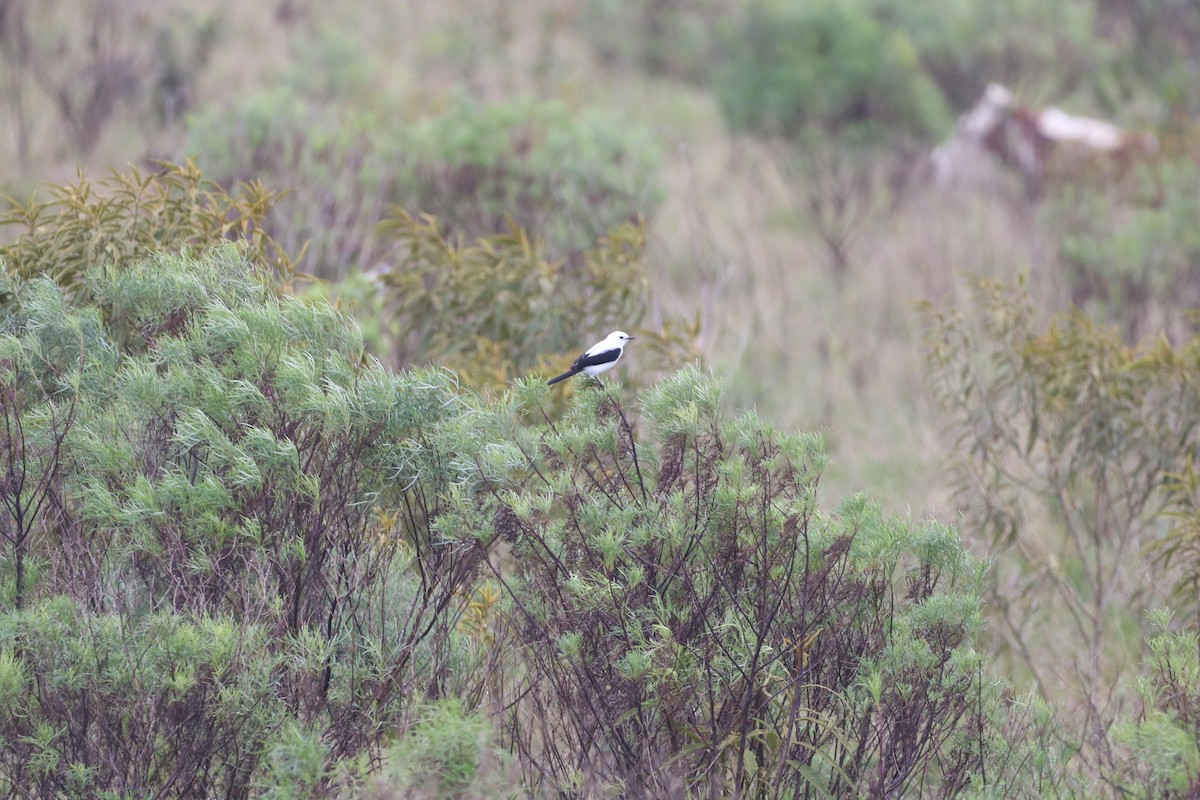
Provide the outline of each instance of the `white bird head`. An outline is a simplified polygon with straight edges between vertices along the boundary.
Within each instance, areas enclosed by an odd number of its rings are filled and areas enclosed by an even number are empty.
[[[622,344],[625,342],[636,338],[629,335],[622,331],[613,331],[608,335],[607,339],[616,343]]]

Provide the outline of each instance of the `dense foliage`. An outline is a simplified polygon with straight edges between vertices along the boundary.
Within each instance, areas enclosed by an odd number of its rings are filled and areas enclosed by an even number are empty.
[[[524,228],[540,232],[553,255],[571,255],[586,249],[617,224],[649,218],[660,199],[654,176],[660,156],[658,146],[644,128],[596,110],[570,108],[562,103],[517,102],[485,106],[463,99],[438,115],[418,122],[401,140],[401,155],[413,184],[401,191],[400,204],[437,216],[451,233],[467,237],[503,232],[511,220]]]
[[[694,370],[683,370],[648,391],[641,399],[642,435],[619,402],[605,392],[589,392],[564,420],[538,429],[527,478],[517,487],[488,483],[488,492],[460,502],[441,528],[451,535],[510,538],[519,569],[496,576],[510,597],[511,634],[526,657],[501,724],[527,785],[541,793],[568,791],[601,796],[767,796],[791,786],[802,796],[901,795],[925,784],[953,797],[980,779],[989,756],[991,687],[972,644],[981,617],[976,591],[980,575],[951,529],[886,518],[861,496],[848,500],[833,514],[817,507],[817,486],[824,461],[819,436],[775,433],[752,414],[729,420],[719,413],[720,387]]]
[[[190,151],[221,184],[261,179],[294,189],[280,200],[272,216],[285,247],[295,253],[311,239],[311,272],[325,278],[341,278],[356,269],[372,269],[380,253],[372,231],[394,204],[414,214],[433,214],[449,234],[463,241],[503,233],[513,224],[537,233],[552,258],[576,255],[594,245],[612,226],[652,216],[660,199],[654,179],[659,149],[644,129],[599,111],[573,109],[562,103],[523,101],[487,104],[463,97],[440,112],[402,120],[357,109],[353,93],[323,93],[286,86],[237,99],[227,107],[190,118]]]
[[[7,278],[25,279],[44,274],[72,292],[87,292],[87,274],[104,264],[127,265],[161,249],[172,250],[188,247],[200,252],[227,238],[246,242],[248,258],[258,268],[289,279],[297,272],[296,260],[270,236],[264,220],[281,195],[256,181],[242,184],[237,192],[229,192],[207,179],[195,165],[162,164],[159,169],[145,174],[134,168],[127,172],[115,171],[96,182],[81,173],[76,183],[49,187],[50,199],[31,198],[27,203],[14,202],[0,217],[0,226],[6,226],[7,241],[0,246],[0,258],[5,262]]]
[[[6,785],[34,787],[45,797],[61,791],[124,791],[152,785],[181,796],[246,795],[262,776],[262,758],[289,721],[317,733],[330,758],[348,758],[378,743],[423,681],[442,680],[455,614],[481,551],[439,546],[428,530],[440,499],[413,448],[458,405],[448,375],[438,372],[395,374],[363,361],[361,339],[326,303],[278,298],[231,244],[203,258],[159,256],[93,281],[96,302],[111,311],[103,322],[93,306],[71,311],[57,286],[43,278],[26,282],[5,314],[0,379],[9,478],[0,490],[4,506],[5,649],[33,682],[4,724]]]
[[[978,574],[951,530],[890,520],[859,498],[828,514],[815,504],[822,457],[818,437],[778,435],[752,415],[726,420],[718,412],[719,386],[690,369],[644,395],[639,423],[606,391],[588,391],[559,422],[537,421],[550,390],[535,380],[494,405],[457,392],[441,370],[395,374],[363,358],[361,337],[321,299],[280,298],[232,244],[203,256],[158,256],[90,278],[90,302],[72,309],[59,286],[44,277],[24,282],[4,314],[0,382],[10,480],[2,483],[4,613],[0,615],[0,689],[10,701],[3,721],[3,782],[45,796],[153,789],[188,797],[249,796],[286,773],[294,790],[357,786],[373,758],[388,759],[394,726],[412,729],[395,753],[427,752],[431,736],[453,762],[384,770],[393,779],[470,786],[483,760],[477,738],[451,746],[451,730],[477,730],[487,720],[525,790],[649,796],[674,786],[705,797],[801,782],[837,795],[931,785],[952,796],[983,779],[994,698],[971,642],[979,627]],[[424,706],[419,697],[455,697],[462,706]]]
[[[760,1],[749,6],[742,29],[732,39],[717,84],[718,99],[732,127],[794,140],[815,131],[824,135],[835,134],[860,143],[877,141],[885,132],[893,137],[934,135],[947,127],[949,115],[942,96],[922,68],[916,50],[903,34],[887,29],[860,4],[825,1],[799,4]]]
[[[432,217],[418,219],[399,208],[380,227],[380,238],[387,245],[387,261],[371,274],[345,282],[338,291],[343,304],[367,322],[376,352],[390,353],[397,364],[436,362],[452,367],[464,383],[479,388],[490,387],[500,390],[517,378],[535,371],[556,373],[578,355],[580,331],[607,332],[615,319],[637,334],[638,367],[623,368],[621,373],[633,379],[688,361],[695,327],[667,323],[659,331],[638,328],[648,311],[650,291],[643,264],[644,228],[631,224],[614,227],[590,249],[566,260],[548,261],[541,247],[518,228],[464,245],[455,244]]]
[[[1103,86],[1104,66],[1113,58],[1114,46],[1096,31],[1125,24],[1119,15],[1131,8],[1085,0],[1065,0],[1050,4],[1018,0],[1000,0],[982,5],[971,0],[865,0],[853,4],[865,9],[888,30],[901,31],[911,43],[923,67],[953,109],[965,109],[973,105],[988,82],[998,82],[1011,86],[1038,86],[1038,90],[1059,98]]]

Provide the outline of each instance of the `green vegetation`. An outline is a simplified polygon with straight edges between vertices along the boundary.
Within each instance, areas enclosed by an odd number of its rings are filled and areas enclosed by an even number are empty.
[[[1200,26],[1189,2],[848,0],[501,2],[220,4],[12,0],[0,13],[0,241],[0,794],[43,798],[522,798],[1195,797],[1200,791],[1200,560],[1198,203]],[[1000,160],[951,188],[930,180],[926,155],[994,80],[1025,104],[1107,119],[1130,133],[1119,153],[1056,152],[1034,197]],[[638,337],[607,380],[545,385],[589,342],[617,327]]]
[[[436,215],[451,232],[469,237],[503,231],[511,220],[523,228],[537,231],[554,255],[573,254],[591,245],[609,229],[625,221],[649,218],[659,201],[653,179],[659,156],[656,145],[645,130],[595,110],[569,108],[561,102],[540,103],[521,101],[481,108],[475,103],[460,99],[439,115],[419,122],[399,145],[407,166],[412,189],[402,190],[400,204]]]
[[[808,135],[838,135],[858,144],[877,140],[885,134],[899,139],[906,135],[925,136],[942,132],[950,117],[938,90],[921,67],[917,51],[908,39],[888,29],[863,6],[823,0],[815,3],[794,4],[761,2],[750,5],[742,28],[730,38],[729,53],[716,87],[723,111],[733,127],[796,140]]]
[[[449,242],[434,218],[415,219],[399,208],[379,228],[392,268],[377,271],[374,282],[348,280],[341,288],[341,301],[361,318],[390,322],[373,331],[378,351],[389,352],[400,364],[435,362],[450,366],[469,386],[502,388],[532,370],[552,372],[578,355],[577,330],[601,330],[613,320],[639,321],[647,313],[649,289],[643,268],[644,228],[633,223],[613,228],[592,248],[567,261],[549,261],[521,229],[483,239],[465,247]],[[638,331],[639,368],[632,369],[634,376],[688,361],[694,331],[681,324],[666,324],[661,331]]]
[[[1152,335],[1165,325],[1160,312],[1165,307],[1200,308],[1200,238],[1192,222],[1200,213],[1200,167],[1186,154],[1140,169],[1126,181],[1135,184],[1129,189],[1103,186],[1067,187],[1049,204],[1048,217],[1058,232],[1059,259],[1067,271],[1068,289],[1073,303],[1098,319],[1118,324],[1130,338]]]
[[[1137,349],[1124,346],[1115,330],[1098,327],[1079,311],[1054,321],[1044,334],[1033,329],[1030,297],[1019,288],[981,282],[972,313],[947,315],[928,308],[930,375],[951,418],[956,447],[957,490],[970,527],[986,537],[997,560],[990,592],[1000,648],[1029,670],[1040,689],[1050,696],[1078,690],[1095,726],[1106,727],[1103,695],[1111,693],[1121,666],[1113,656],[1135,649],[1140,626],[1149,608],[1166,600],[1167,583],[1148,584],[1144,577],[1155,572],[1147,549],[1160,540],[1167,497],[1161,486],[1190,463],[1192,431],[1200,417],[1200,395],[1194,382],[1200,338],[1177,350],[1160,338]],[[1053,649],[1071,640],[1070,651],[1081,654],[1078,668],[1065,677]],[[1070,625],[1049,626],[1051,608],[1067,609]],[[1196,564],[1188,562],[1185,573],[1193,576]],[[1042,638],[1053,630],[1054,644]]]
[[[697,796],[726,797],[800,783],[827,794],[888,794],[926,783],[953,797],[985,769],[986,690],[971,640],[981,619],[976,592],[979,575],[953,531],[938,525],[917,526],[883,516],[878,507],[857,496],[831,514],[818,508],[816,488],[825,458],[817,435],[780,435],[751,414],[725,420],[719,412],[720,386],[688,368],[643,394],[640,411],[650,435],[636,436],[625,409],[604,392],[587,393],[561,422],[533,431],[543,456],[522,468],[528,477],[515,487],[488,483],[486,493],[461,500],[442,525],[447,534],[478,537],[482,529],[510,539],[519,570],[496,575],[510,599],[511,634],[528,659],[500,727],[516,752],[524,784],[539,794],[568,790],[608,795],[660,796],[680,789]]]
[[[135,170],[125,173],[113,171],[110,176],[95,182],[81,173],[76,183],[51,188],[49,201],[32,198],[26,203],[13,202],[0,219],[0,225],[9,225],[11,240],[0,247],[9,280],[45,275],[72,293],[86,295],[88,273],[103,265],[125,266],[158,251],[186,248],[202,251],[227,238],[243,240],[248,246],[247,257],[257,268],[291,278],[296,272],[296,261],[265,231],[265,218],[281,196],[257,182],[242,184],[234,194],[205,179],[200,170],[190,163],[185,166],[163,164],[161,170],[145,174]]]
[[[388,720],[412,716],[412,730],[397,746],[395,780],[451,793],[473,781],[487,719],[451,705],[413,706],[420,693],[479,704],[490,694],[497,737],[527,789],[648,793],[673,781],[711,795],[800,778],[839,791],[892,791],[918,781],[959,792],[986,763],[984,746],[966,747],[985,727],[981,665],[970,642],[979,625],[976,571],[952,530],[904,525],[857,498],[831,516],[817,509],[815,491],[824,459],[818,437],[778,435],[752,416],[725,421],[718,410],[719,386],[690,368],[648,391],[641,403],[650,438],[636,435],[625,411],[606,391],[587,392],[560,422],[533,422],[550,390],[537,380],[490,405],[470,393],[456,393],[445,371],[392,372],[362,358],[362,339],[325,301],[281,297],[229,243],[200,258],[162,255],[94,276],[88,301],[72,309],[58,286],[42,276],[23,283],[4,316],[0,385],[10,479],[3,484],[5,613],[0,616],[1,687],[13,703],[3,725],[5,790],[32,785],[40,794],[118,791],[124,786],[170,787],[181,796],[248,795],[272,776],[301,793],[344,783],[385,744]],[[513,563],[492,560],[504,541]],[[579,704],[599,689],[604,702]]]
[[[8,720],[5,741],[24,744],[6,753],[7,789],[30,785],[50,794],[83,779],[88,791],[114,791],[129,785],[175,786],[180,796],[208,796],[217,785],[242,796],[256,780],[265,745],[292,720],[347,757],[379,738],[382,722],[404,708],[416,675],[441,669],[438,639],[453,636],[452,607],[478,556],[441,547],[429,537],[429,513],[411,505],[435,483],[413,484],[406,471],[421,469],[413,448],[454,406],[450,380],[443,372],[396,374],[363,362],[360,337],[325,303],[278,298],[231,244],[204,257],[158,256],[94,280],[95,304],[70,310],[57,286],[41,277],[22,285],[5,316],[1,386],[8,476],[3,488],[5,553],[3,559],[6,651],[19,652],[30,673],[45,678]]]
[[[1094,35],[1099,24],[1120,24],[1118,14],[1104,5],[1086,0],[1070,0],[1049,4],[1018,0],[1001,0],[983,5],[968,0],[896,2],[885,0],[864,0],[852,4],[866,9],[889,30],[902,32],[910,41],[924,69],[954,109],[968,109],[978,98],[979,90],[991,81],[1019,87],[1033,86],[1047,97],[1060,98],[1081,91],[1107,91],[1107,76],[1096,72],[1107,69],[1117,47],[1109,37]]]
[[[190,117],[188,155],[204,162],[209,173],[223,185],[260,180],[276,185],[304,188],[277,199],[269,221],[282,232],[280,242],[293,253],[307,246],[313,274],[337,280],[357,269],[369,269],[381,255],[372,231],[393,204],[437,216],[442,229],[461,241],[506,232],[511,223],[537,233],[543,247],[554,257],[576,257],[619,223],[650,217],[659,202],[653,177],[658,158],[657,147],[646,131],[601,111],[569,108],[565,103],[522,100],[485,105],[463,96],[439,113],[398,121],[358,107],[337,92],[286,86],[240,98],[227,107]]]

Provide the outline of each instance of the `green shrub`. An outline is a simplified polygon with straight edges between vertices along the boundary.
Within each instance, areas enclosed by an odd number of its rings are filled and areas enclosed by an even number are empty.
[[[465,712],[460,699],[451,698],[431,703],[415,712],[416,720],[383,755],[384,766],[378,780],[385,796],[389,792],[426,798],[495,797],[505,794],[502,784],[504,776],[496,770],[498,758],[492,742],[492,725],[482,714]]]
[[[10,281],[47,275],[85,303],[88,274],[103,266],[124,267],[156,251],[189,248],[198,254],[226,239],[246,242],[248,259],[256,268],[289,279],[296,274],[296,260],[274,240],[264,227],[267,215],[281,197],[256,182],[244,183],[234,195],[209,182],[192,163],[183,166],[164,163],[159,171],[144,175],[135,168],[126,173],[114,171],[108,178],[93,182],[81,173],[75,185],[50,186],[50,200],[31,199],[27,204],[14,203],[0,218],[0,226],[9,226],[7,243],[0,246],[0,260]]]
[[[1101,711],[1123,667],[1140,649],[1141,618],[1148,607],[1165,599],[1170,574],[1156,571],[1145,549],[1159,541],[1166,526],[1160,515],[1169,500],[1162,490],[1169,474],[1185,467],[1200,417],[1200,395],[1195,384],[1197,343],[1175,350],[1162,338],[1131,349],[1113,329],[1100,327],[1079,311],[1058,318],[1041,331],[1024,288],[979,281],[971,313],[941,312],[927,306],[929,371],[934,388],[947,411],[954,472],[968,534],[981,540],[998,559],[991,587],[998,647],[1029,671],[1041,691],[1052,698],[1071,697],[1085,715],[1087,741],[1103,740],[1108,723]],[[1062,652],[1086,653],[1064,675]],[[1180,561],[1193,576],[1197,563],[1189,557]],[[1191,552],[1183,535],[1177,556]]]
[[[269,224],[286,250],[306,253],[308,270],[321,278],[337,279],[373,261],[371,230],[400,191],[396,165],[383,141],[395,132],[380,115],[357,107],[341,108],[335,98],[319,101],[309,97],[293,86],[283,86],[241,96],[229,105],[189,116],[187,154],[204,165],[205,171],[224,186],[258,179],[286,189],[269,212]]]
[[[1129,178],[1133,189],[1076,184],[1062,188],[1050,203],[1045,214],[1057,236],[1057,254],[1072,303],[1096,317],[1120,325],[1131,339],[1151,335],[1165,327],[1173,332],[1192,329],[1185,317],[1200,304],[1200,235],[1194,222],[1200,215],[1200,169],[1190,157],[1146,165]]]
[[[654,177],[660,154],[646,130],[597,110],[573,109],[560,102],[517,101],[483,106],[462,97],[438,115],[414,124],[399,140],[401,157],[410,181],[397,198],[399,205],[435,215],[450,234],[465,240],[508,231],[511,222],[539,237],[553,258],[574,254],[593,246],[609,230],[625,222],[650,218],[660,200]]]
[[[327,764],[329,749],[322,740],[321,731],[304,727],[293,721],[287,721],[270,743],[267,755],[265,774],[261,782],[262,796],[274,800],[299,800],[321,795],[331,776]]]
[[[486,664],[486,657],[464,660],[455,622],[469,598],[484,548],[450,547],[430,530],[450,483],[464,479],[425,440],[470,406],[442,370],[395,374],[364,358],[358,332],[320,299],[281,298],[234,244],[197,257],[164,254],[91,279],[88,293],[100,307],[71,308],[49,278],[30,278],[0,314],[0,408],[9,433],[0,438],[10,471],[0,483],[3,599],[0,608],[0,655],[11,652],[19,667],[0,667],[0,692],[27,683],[20,675],[41,676],[37,694],[0,723],[0,787],[34,786],[46,797],[86,779],[87,795],[139,785],[183,797],[248,796],[265,768],[284,769],[295,747],[266,735],[288,721],[325,744],[336,761],[372,752],[416,691],[454,665]],[[477,692],[483,671],[457,675],[453,684],[465,693]]]
[[[987,84],[995,81],[1010,86],[1032,86],[1056,102],[1075,92],[1093,92],[1102,88],[1104,69],[1110,62],[1115,47],[1097,32],[1102,5],[1086,0],[1070,0],[1050,4],[1027,0],[1004,0],[983,4],[969,0],[867,0],[865,5],[885,29],[899,31],[911,41],[922,66],[957,111],[973,107]]]
[[[816,489],[824,460],[819,436],[778,434],[751,414],[730,420],[719,414],[720,386],[689,367],[643,394],[639,435],[617,399],[604,390],[583,393],[565,418],[521,432],[518,465],[506,482],[485,481],[486,492],[460,497],[438,526],[443,535],[462,542],[512,540],[516,569],[498,576],[512,598],[510,633],[516,640],[501,733],[531,791],[643,797],[694,794],[721,797],[802,785],[829,796],[899,796],[919,785],[953,797],[982,769],[983,698],[992,696],[971,643],[982,621],[976,589],[981,576],[951,529],[885,518],[878,507],[857,496],[831,514],[816,507]],[[531,382],[517,390],[534,415],[547,391]]]
[[[585,251],[613,226],[652,215],[660,199],[653,180],[659,151],[647,132],[597,111],[568,109],[563,103],[520,101],[483,106],[461,98],[439,114],[422,119],[396,121],[361,101],[311,98],[300,89],[285,86],[244,97],[229,106],[191,117],[188,154],[204,163],[206,171],[226,186],[256,178],[290,190],[273,208],[269,221],[284,247],[296,253],[307,244],[313,274],[336,280],[357,269],[372,269],[378,256],[373,230],[391,204],[437,216],[443,228],[463,241],[505,232],[514,223],[538,238],[555,258]]]
[[[1161,798],[1193,796],[1200,787],[1200,737],[1197,733],[1200,720],[1200,659],[1198,655],[1198,640],[1195,634],[1170,630],[1171,612],[1166,609],[1158,609],[1150,613],[1150,622],[1158,630],[1150,639],[1146,659],[1147,674],[1135,682],[1141,704],[1140,712],[1121,719],[1114,727],[1113,738],[1119,750],[1117,759],[1107,779],[1128,796]]]
[[[64,596],[44,600],[27,610],[0,614],[0,652],[19,653],[16,662],[25,674],[38,676],[4,716],[0,765],[0,788],[10,795],[87,797],[128,787],[168,787],[176,797],[211,797],[216,787],[230,796],[244,797],[258,757],[257,746],[287,711],[275,698],[271,677],[279,667],[268,628],[221,617],[183,617],[164,610],[134,620],[96,611]]]
[[[1009,688],[1001,692],[1000,704],[993,711],[994,726],[983,732],[982,746],[987,752],[986,771],[974,777],[970,786],[962,793],[973,800],[1004,800],[1017,797],[1074,798],[1089,796],[1104,796],[1094,770],[1090,771],[1079,757],[1083,736],[1063,716],[1059,707],[1053,706],[1032,690],[1020,697]]]
[[[434,362],[450,366],[466,386],[503,389],[515,378],[537,371],[556,375],[574,360],[581,346],[617,327],[635,330],[649,306],[649,289],[642,263],[645,231],[635,224],[618,227],[577,258],[553,263],[520,229],[459,246],[444,234],[437,220],[415,218],[398,208],[380,229],[391,267],[377,270],[372,282],[361,276],[338,288],[342,303],[364,323],[378,353],[388,353],[400,365]],[[622,364],[622,372],[646,375],[657,369],[668,369],[688,359],[695,329],[669,324],[659,331],[638,331],[637,358]]]
[[[852,143],[871,143],[888,136],[924,139],[941,134],[951,120],[940,91],[924,71],[916,49],[903,32],[886,27],[872,16],[866,4],[825,0],[800,4],[763,0],[750,5],[741,28],[731,37],[717,80],[717,96],[731,128],[796,141],[807,135],[834,136]]]
[[[225,244],[202,255],[166,254],[91,275],[74,308],[50,278],[26,279],[0,313],[0,411],[6,422],[5,457],[22,478],[1,480],[0,701],[0,790],[50,798],[152,791],[181,797],[332,796],[366,791],[463,796],[528,793],[725,796],[802,785],[833,796],[934,792],[945,797],[1067,785],[1046,773],[1052,724],[1008,710],[973,645],[982,624],[981,571],[946,526],[893,519],[859,496],[828,512],[815,502],[824,459],[819,436],[780,434],[752,415],[724,417],[719,384],[689,367],[644,393],[632,418],[610,389],[582,391],[562,415],[547,406],[551,390],[534,378],[489,402],[458,390],[450,373],[433,367],[395,375],[364,356],[361,335],[321,298],[283,296],[237,244]],[[419,283],[441,277],[433,265],[471,262],[475,275],[537,264],[527,241],[462,251],[410,218],[408,235]],[[615,240],[604,269],[625,270],[627,254]],[[1027,750],[1004,741],[1022,729],[1039,737]]]

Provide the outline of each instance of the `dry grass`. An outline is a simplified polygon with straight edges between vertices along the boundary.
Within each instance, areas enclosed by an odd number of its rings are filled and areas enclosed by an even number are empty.
[[[825,429],[833,460],[825,486],[834,496],[866,489],[894,510],[952,516],[942,463],[941,420],[923,379],[920,334],[912,303],[926,298],[943,305],[965,299],[965,272],[998,277],[1029,271],[1039,259],[1039,234],[1031,213],[1002,197],[976,192],[947,192],[923,185],[918,175],[895,212],[868,219],[853,250],[849,274],[840,279],[797,206],[801,190],[780,166],[777,152],[755,142],[729,139],[716,120],[672,147],[662,172],[667,201],[654,223],[650,262],[662,315],[699,315],[703,321],[701,347],[710,367],[728,380],[730,406],[753,406],[780,426]]]
[[[185,48],[189,36],[211,19],[217,20],[218,35],[205,68],[195,75],[196,83],[192,96],[198,107],[274,81],[290,55],[290,45],[304,19],[303,1],[255,4],[215,2],[116,0],[84,5],[74,0],[42,3],[14,0],[14,14],[24,8],[33,45],[34,71],[45,70],[44,80],[27,74],[17,83],[3,82],[0,134],[0,164],[18,165],[16,119],[10,120],[12,92],[19,86],[21,104],[29,123],[29,164],[24,171],[12,168],[0,177],[0,187],[23,194],[39,183],[63,183],[74,178],[80,165],[102,174],[111,166],[122,167],[164,154],[180,143],[180,129],[160,127],[144,118],[149,111],[147,94],[122,92],[111,104],[113,115],[90,144],[92,151],[85,164],[63,140],[63,124],[57,120],[50,84],[72,85],[72,70],[87,78],[93,70],[85,46],[94,19],[100,21],[100,57],[143,73],[166,37]],[[61,55],[52,51],[57,42],[66,49]],[[0,69],[11,69],[10,61],[0,61]],[[7,58],[14,52],[7,48],[2,54]],[[287,8],[293,8],[300,13],[291,16]]]

